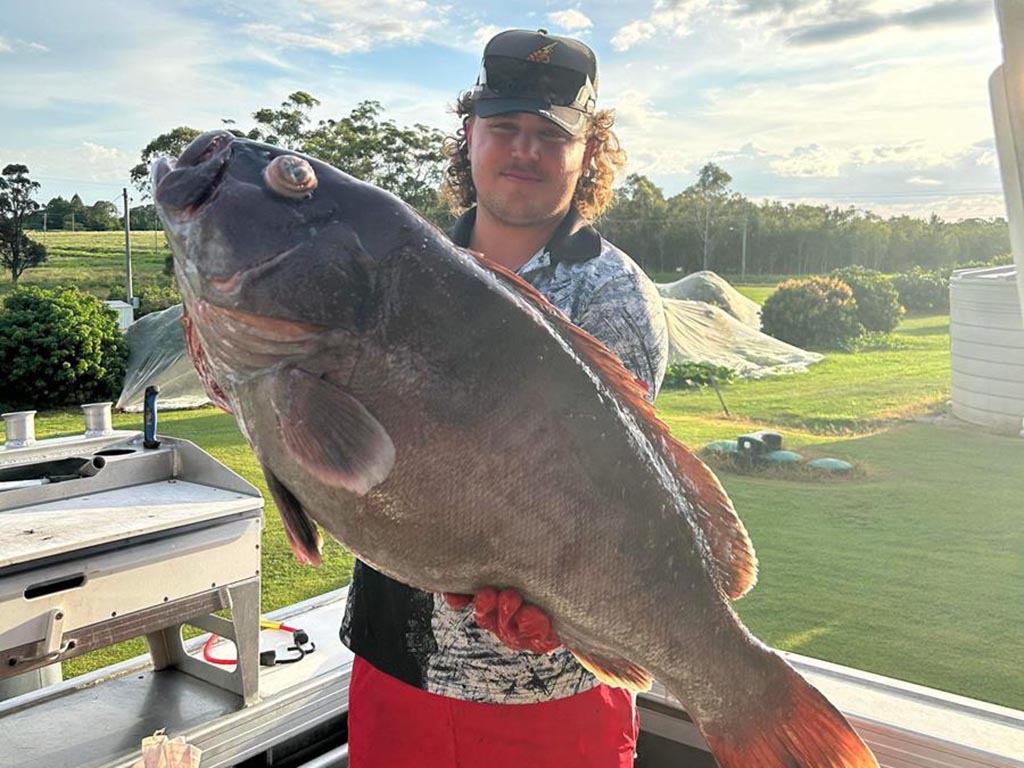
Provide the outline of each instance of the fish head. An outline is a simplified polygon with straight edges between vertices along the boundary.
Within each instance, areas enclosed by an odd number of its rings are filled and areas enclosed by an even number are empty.
[[[372,221],[404,206],[397,199],[322,162],[290,150],[237,137],[226,131],[211,131],[196,138],[176,160],[161,158],[151,165],[155,204],[173,253],[175,270],[185,307],[216,382],[225,389],[226,378],[248,375],[278,363],[284,357],[308,354],[323,333],[359,335],[372,328],[378,303],[376,271],[400,245],[401,227],[387,232]]]
[[[325,163],[286,149],[240,138],[226,131],[210,131],[196,138],[175,161],[162,157],[151,165],[155,204],[169,238],[179,281],[187,294],[225,306],[281,316],[291,314],[287,305],[294,305],[295,295],[287,295],[288,275],[301,276],[329,261],[334,262],[335,284],[342,276],[346,242],[338,249],[339,234],[346,231],[355,238],[360,216],[351,210],[371,188]],[[260,284],[273,283],[273,293],[254,290]]]

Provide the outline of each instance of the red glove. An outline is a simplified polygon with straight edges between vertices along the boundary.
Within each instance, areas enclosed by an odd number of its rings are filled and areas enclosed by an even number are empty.
[[[477,625],[493,633],[507,646],[515,650],[527,650],[540,654],[549,653],[562,645],[561,640],[552,628],[547,614],[535,605],[525,604],[521,595],[514,589],[497,590],[493,588],[485,588],[472,595],[445,593],[444,597],[449,606],[456,609],[462,609],[473,603]]]

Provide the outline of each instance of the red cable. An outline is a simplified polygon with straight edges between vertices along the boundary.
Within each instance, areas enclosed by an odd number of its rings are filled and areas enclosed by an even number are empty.
[[[210,635],[210,639],[206,641],[206,645],[203,646],[203,657],[211,664],[236,665],[238,664],[237,660],[232,658],[219,658],[211,653],[210,650],[218,637],[215,635]]]
[[[203,648],[203,659],[210,663],[222,665],[236,665],[238,660],[220,658],[213,656],[210,652],[213,645],[218,638],[217,634],[211,634]],[[282,623],[277,629],[288,632],[293,633],[300,631],[299,629],[288,626]]]

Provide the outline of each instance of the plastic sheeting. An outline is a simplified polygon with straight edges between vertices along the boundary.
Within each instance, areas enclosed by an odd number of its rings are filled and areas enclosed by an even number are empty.
[[[159,403],[161,409],[178,409],[193,408],[211,403],[188,355],[182,323],[182,304],[177,304],[165,310],[146,315],[130,326],[126,333],[129,355],[124,387],[115,407],[127,411],[142,411],[145,388],[154,384],[160,387]]]
[[[669,362],[701,362],[728,367],[736,371],[738,376],[745,378],[757,378],[773,374],[802,371],[810,365],[823,359],[821,354],[806,351],[773,338],[745,324],[718,307],[704,302],[662,298],[669,334]]]
[[[743,302],[753,305],[759,326],[759,306],[738,293],[725,281],[714,273],[703,272],[668,285],[660,285],[669,333],[669,362],[702,362],[729,367],[742,378],[755,378],[780,373],[800,371],[824,358],[819,354],[805,351],[764,334],[738,319],[731,313],[705,301],[665,298],[665,289],[679,290],[681,284],[693,278],[683,291],[702,286],[728,301],[734,312],[743,312],[752,320],[750,309]],[[129,349],[129,357],[124,388],[115,407],[127,411],[142,411],[145,388],[153,384],[160,386],[160,408],[165,409],[181,409],[197,407],[211,403],[187,353],[182,321],[182,307],[179,303],[163,311],[149,314],[134,323],[126,333]]]
[[[757,330],[761,328],[760,305],[744,296],[723,278],[711,271],[698,271],[672,283],[655,285],[664,298],[680,300],[689,300],[709,303],[720,308],[730,315],[746,325]]]

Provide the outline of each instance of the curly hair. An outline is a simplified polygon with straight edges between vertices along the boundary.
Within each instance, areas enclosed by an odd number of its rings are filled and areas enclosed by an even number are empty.
[[[573,199],[574,205],[583,218],[592,221],[604,213],[613,201],[612,186],[616,173],[626,165],[626,154],[613,130],[614,114],[613,110],[603,109],[591,116],[585,139],[594,143],[594,151],[590,163],[578,180]],[[476,190],[472,179],[465,125],[473,113],[473,93],[467,90],[457,101],[453,111],[461,120],[462,127],[455,134],[444,139],[443,150],[448,162],[444,172],[443,189],[444,195],[453,213],[457,214],[476,202]]]

